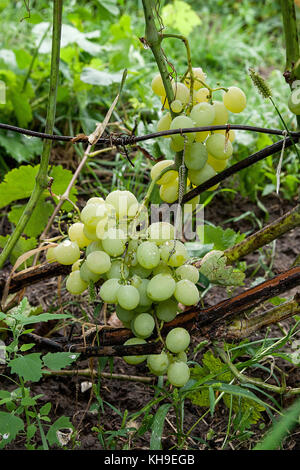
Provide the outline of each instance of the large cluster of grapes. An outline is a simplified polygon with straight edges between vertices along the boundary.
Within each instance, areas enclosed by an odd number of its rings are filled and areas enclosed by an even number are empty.
[[[72,270],[66,280],[66,288],[72,295],[80,295],[88,288],[91,282],[100,284],[99,297],[108,304],[114,304],[117,316],[125,326],[131,329],[134,337],[125,342],[126,345],[142,344],[159,330],[163,323],[172,321],[183,307],[196,304],[199,300],[199,292],[196,285],[199,275],[197,268],[189,263],[188,253],[184,244],[175,238],[175,227],[167,222],[153,222],[143,230],[138,230],[142,204],[139,204],[135,196],[129,191],[114,190],[105,199],[94,197],[88,200],[80,215],[80,221],[69,226],[67,238],[56,246],[48,249],[47,256],[48,261],[56,261],[65,265],[72,265]],[[185,385],[190,375],[185,352],[190,342],[190,335],[186,329],[178,327],[171,330],[166,336],[161,354],[142,356],[127,356],[123,358],[130,364],[137,364],[146,360],[150,371],[159,376],[167,374],[170,383],[178,387]]]
[[[166,111],[157,123],[157,131],[164,131],[187,128],[223,125],[228,124],[229,112],[236,113],[242,112],[246,106],[246,96],[240,88],[233,86],[226,88],[221,87],[214,89],[206,87],[206,75],[200,67],[192,69],[193,81],[188,73],[183,82],[171,81],[174,94],[174,101],[169,105],[161,76],[157,74],[152,81],[152,91],[160,97],[163,107]],[[174,153],[184,151],[184,163],[187,170],[188,185],[197,186],[203,183],[225,169],[233,151],[232,143],[235,138],[234,130],[215,130],[208,131],[173,134],[165,137],[170,138],[170,148]],[[157,182],[160,186],[160,198],[167,203],[173,203],[178,199],[179,187],[179,176],[177,170],[171,170],[163,175]],[[158,163],[152,168],[151,174],[152,180],[164,169],[168,166],[174,164],[174,160],[165,160]],[[223,100],[213,100],[213,92],[224,90]],[[214,186],[209,189],[213,190],[218,186]],[[170,106],[173,113],[171,117]]]

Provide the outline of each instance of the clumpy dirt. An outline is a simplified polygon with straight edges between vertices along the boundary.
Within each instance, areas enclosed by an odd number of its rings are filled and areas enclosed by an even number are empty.
[[[94,427],[102,428],[108,444],[109,432],[120,430],[123,415],[127,409],[129,415],[140,410],[155,396],[154,385],[101,377],[100,386],[100,394],[103,408],[98,417],[91,409],[91,405],[97,404],[97,399],[90,389],[82,391],[81,384],[92,380],[77,374],[76,370],[97,367],[97,358],[89,361],[77,361],[73,376],[67,377],[52,376],[43,378],[40,382],[30,384],[33,395],[40,394],[44,395],[39,400],[39,406],[49,401],[53,404],[50,414],[52,422],[63,415],[69,417],[77,432],[76,441],[67,445],[68,449],[89,450],[101,450],[105,448],[99,439]],[[283,201],[273,195],[261,199],[271,216],[268,221],[264,220],[265,213],[255,204],[239,196],[226,200],[221,194],[216,196],[211,204],[205,209],[205,219],[224,228],[230,227],[241,232],[249,232],[254,230],[253,219],[247,218],[223,224],[228,219],[237,217],[250,210],[265,225],[296,205],[294,201]],[[216,407],[213,417],[208,413],[195,428],[188,443],[188,448],[200,450],[220,449],[225,438],[228,424],[228,409],[221,403]],[[78,302],[71,304],[67,302],[67,297],[62,288],[61,295],[57,297],[57,280],[53,279],[26,289],[26,294],[33,306],[42,304],[44,311],[55,308],[70,312],[76,316],[81,315]],[[277,239],[275,256],[272,260],[270,247],[263,249],[264,261],[270,267],[273,274],[290,268],[299,252],[300,240],[300,229],[296,229]],[[271,423],[269,416],[263,412],[264,430],[259,424],[253,425],[247,440],[239,439],[237,435],[225,445],[225,449],[231,450],[250,449],[259,441]],[[176,417],[172,408],[167,415],[162,441],[162,449],[167,450],[176,447]],[[149,377],[146,365],[130,366],[120,358],[113,358],[113,373]],[[184,415],[184,431],[187,432],[190,428],[207,410],[193,405],[190,400],[186,400]],[[299,369],[287,362],[280,359],[274,365],[278,376],[277,366],[286,373],[287,386],[299,387]],[[285,440],[282,446],[283,450],[300,450],[300,429],[298,425]],[[205,305],[212,305],[226,298],[227,294],[225,289],[215,287],[206,294]],[[131,448],[138,450],[149,450],[150,434],[148,430],[144,435],[137,438],[131,437]],[[247,267],[247,276],[250,276],[260,259],[257,252],[246,257]],[[130,439],[127,435],[110,442],[111,448],[121,449]],[[281,335],[281,329],[287,329],[292,320],[271,327],[271,336]],[[7,449],[25,449],[25,438],[18,437]],[[87,302],[82,302],[81,306],[88,317],[92,319],[93,307]],[[268,372],[258,369],[253,372],[253,376],[268,380]],[[265,276],[266,272],[262,264],[253,278],[247,281],[248,286],[258,276]],[[15,387],[2,376],[0,388],[10,390]],[[263,329],[250,339],[263,338],[267,331]],[[280,402],[284,408],[289,406],[293,401],[282,398]],[[193,347],[199,342],[196,331],[192,336]],[[103,372],[110,372],[110,365],[106,364]],[[37,433],[36,444],[41,445],[40,438]],[[137,426],[140,422],[140,418],[130,426]],[[201,352],[196,359],[201,361]],[[203,444],[203,440],[207,440],[208,445]],[[275,383],[271,378],[268,383]]]

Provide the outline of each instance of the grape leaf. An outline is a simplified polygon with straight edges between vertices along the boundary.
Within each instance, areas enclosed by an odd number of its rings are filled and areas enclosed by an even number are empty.
[[[189,4],[181,0],[175,0],[175,1],[165,6],[162,10],[162,19],[165,26],[169,26],[178,30],[181,34],[185,35],[189,35],[197,25],[203,24],[201,20],[197,14],[191,7]]]
[[[13,414],[6,412],[0,411],[0,450],[7,444],[13,440],[20,431],[24,429],[24,423],[21,418],[18,417]]]
[[[41,353],[32,353],[27,355],[21,356],[14,359],[9,362],[8,365],[11,369],[11,372],[16,374],[21,377],[26,381],[38,382],[41,378],[43,374],[42,373],[42,361],[40,357]]]
[[[79,354],[77,354],[69,352],[59,352],[55,353],[48,353],[44,355],[42,359],[46,367],[47,367],[51,370],[59,370],[69,365],[76,360],[79,356]]]
[[[38,202],[24,230],[24,234],[30,237],[36,237],[40,235],[47,223],[48,219],[51,215],[54,209],[52,203],[41,198]],[[20,205],[18,206],[14,206],[10,212],[8,218],[12,223],[16,225],[22,214],[26,205]]]
[[[17,134],[12,132],[8,132],[5,134],[1,132],[0,135],[0,146],[4,147],[7,153],[15,160],[19,163],[24,162],[28,162],[32,160],[35,156],[41,154],[42,145],[42,141],[39,139]]]
[[[241,234],[229,228],[224,231],[221,227],[217,227],[212,225],[206,225],[203,227],[204,231],[204,244],[213,244],[213,248],[216,250],[220,250],[224,251],[224,250],[233,246],[241,241],[245,238],[245,234]]]
[[[238,286],[243,285],[245,274],[241,271],[231,266],[226,265],[228,259],[224,255],[223,251],[217,250],[213,250],[204,256],[201,262],[201,266],[199,270],[211,283],[219,285],[228,286]]]
[[[6,174],[4,180],[0,185],[0,208],[5,206],[16,200],[29,198],[34,188],[35,180],[39,168],[39,164],[33,167],[30,165],[22,165],[18,168],[12,170]],[[63,168],[60,164],[59,166],[54,166],[50,172],[49,176],[53,178],[52,191],[57,195],[63,194],[72,178],[72,172]],[[70,193],[70,199],[74,202],[77,200],[76,196],[77,190],[74,186]],[[63,207],[68,211],[71,207],[70,203],[65,203]],[[45,189],[44,196],[50,196],[49,191]]]
[[[38,166],[33,167],[29,165],[23,165],[18,168],[12,170],[6,174],[4,180],[0,185],[0,208],[5,206],[9,204],[13,201],[26,198],[29,198],[33,190],[38,169]]]
[[[22,254],[35,248],[37,244],[37,240],[36,239],[32,237],[27,239],[21,236],[14,247],[11,253],[10,257],[10,261],[12,265],[14,265],[16,261]],[[4,236],[0,236],[0,247],[3,248],[10,237],[10,235],[6,235],[4,238]],[[26,263],[26,266],[31,266],[33,260],[33,256],[29,258],[23,264],[19,266],[18,270],[26,268],[25,267],[25,263]]]

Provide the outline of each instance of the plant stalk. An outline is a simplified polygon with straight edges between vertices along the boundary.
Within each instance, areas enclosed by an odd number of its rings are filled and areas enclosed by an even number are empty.
[[[48,169],[52,144],[50,140],[44,140],[39,169],[38,173],[36,177],[35,186],[31,196],[19,220],[13,233],[4,247],[0,257],[0,269],[1,269],[21,236],[43,192],[48,187]],[[54,123],[55,121],[56,101],[59,73],[60,46],[61,36],[62,14],[63,0],[54,0],[53,13],[52,49],[51,58],[50,84],[45,131],[48,134],[53,134]]]

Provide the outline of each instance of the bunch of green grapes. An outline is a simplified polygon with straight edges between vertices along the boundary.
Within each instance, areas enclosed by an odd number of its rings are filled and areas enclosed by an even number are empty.
[[[163,107],[166,111],[159,120],[157,124],[157,131],[163,131],[187,128],[202,127],[213,125],[227,125],[229,120],[229,112],[236,113],[242,112],[246,106],[246,96],[240,88],[233,86],[228,88],[220,87],[214,90],[206,84],[206,75],[200,67],[192,69],[193,81],[188,73],[182,82],[171,81],[174,94],[174,101],[169,104],[166,95],[164,86],[160,74],[154,77],[151,84],[153,92],[160,97]],[[233,152],[232,144],[235,139],[235,132],[231,129],[228,133],[224,130],[210,131],[173,134],[165,137],[170,139],[170,148],[174,153],[184,151],[184,163],[187,170],[187,185],[192,188],[203,183],[225,169]],[[171,170],[163,175],[157,182],[160,186],[160,198],[167,203],[173,203],[178,199],[179,189],[179,176],[177,170]],[[152,180],[164,169],[168,166],[174,164],[174,160],[166,160],[156,164],[152,169],[151,174]],[[222,101],[213,99],[214,92],[224,90]],[[219,185],[215,185],[208,190],[215,190]],[[171,117],[170,108],[175,116]]]
[[[164,322],[171,322],[185,306],[191,306],[199,302],[199,292],[196,284],[200,275],[197,268],[190,263],[188,253],[184,244],[175,238],[175,227],[167,222],[154,222],[142,230],[134,230],[139,224],[139,216],[142,206],[131,192],[114,190],[105,199],[94,197],[88,200],[80,215],[80,221],[72,224],[68,231],[68,239],[47,250],[47,259],[66,265],[72,265],[72,270],[66,280],[66,288],[72,295],[81,295],[88,287],[91,282],[100,284],[99,295],[103,302],[114,305],[116,314],[125,327],[130,328],[134,337],[125,342],[126,345],[145,343],[148,338],[156,338]],[[125,356],[125,361],[130,364],[136,364],[146,361],[151,372],[159,376],[167,374],[170,383],[177,387],[181,387],[188,381],[190,373],[185,352],[190,342],[190,335],[185,328],[173,328],[166,337],[161,354],[145,356]]]

